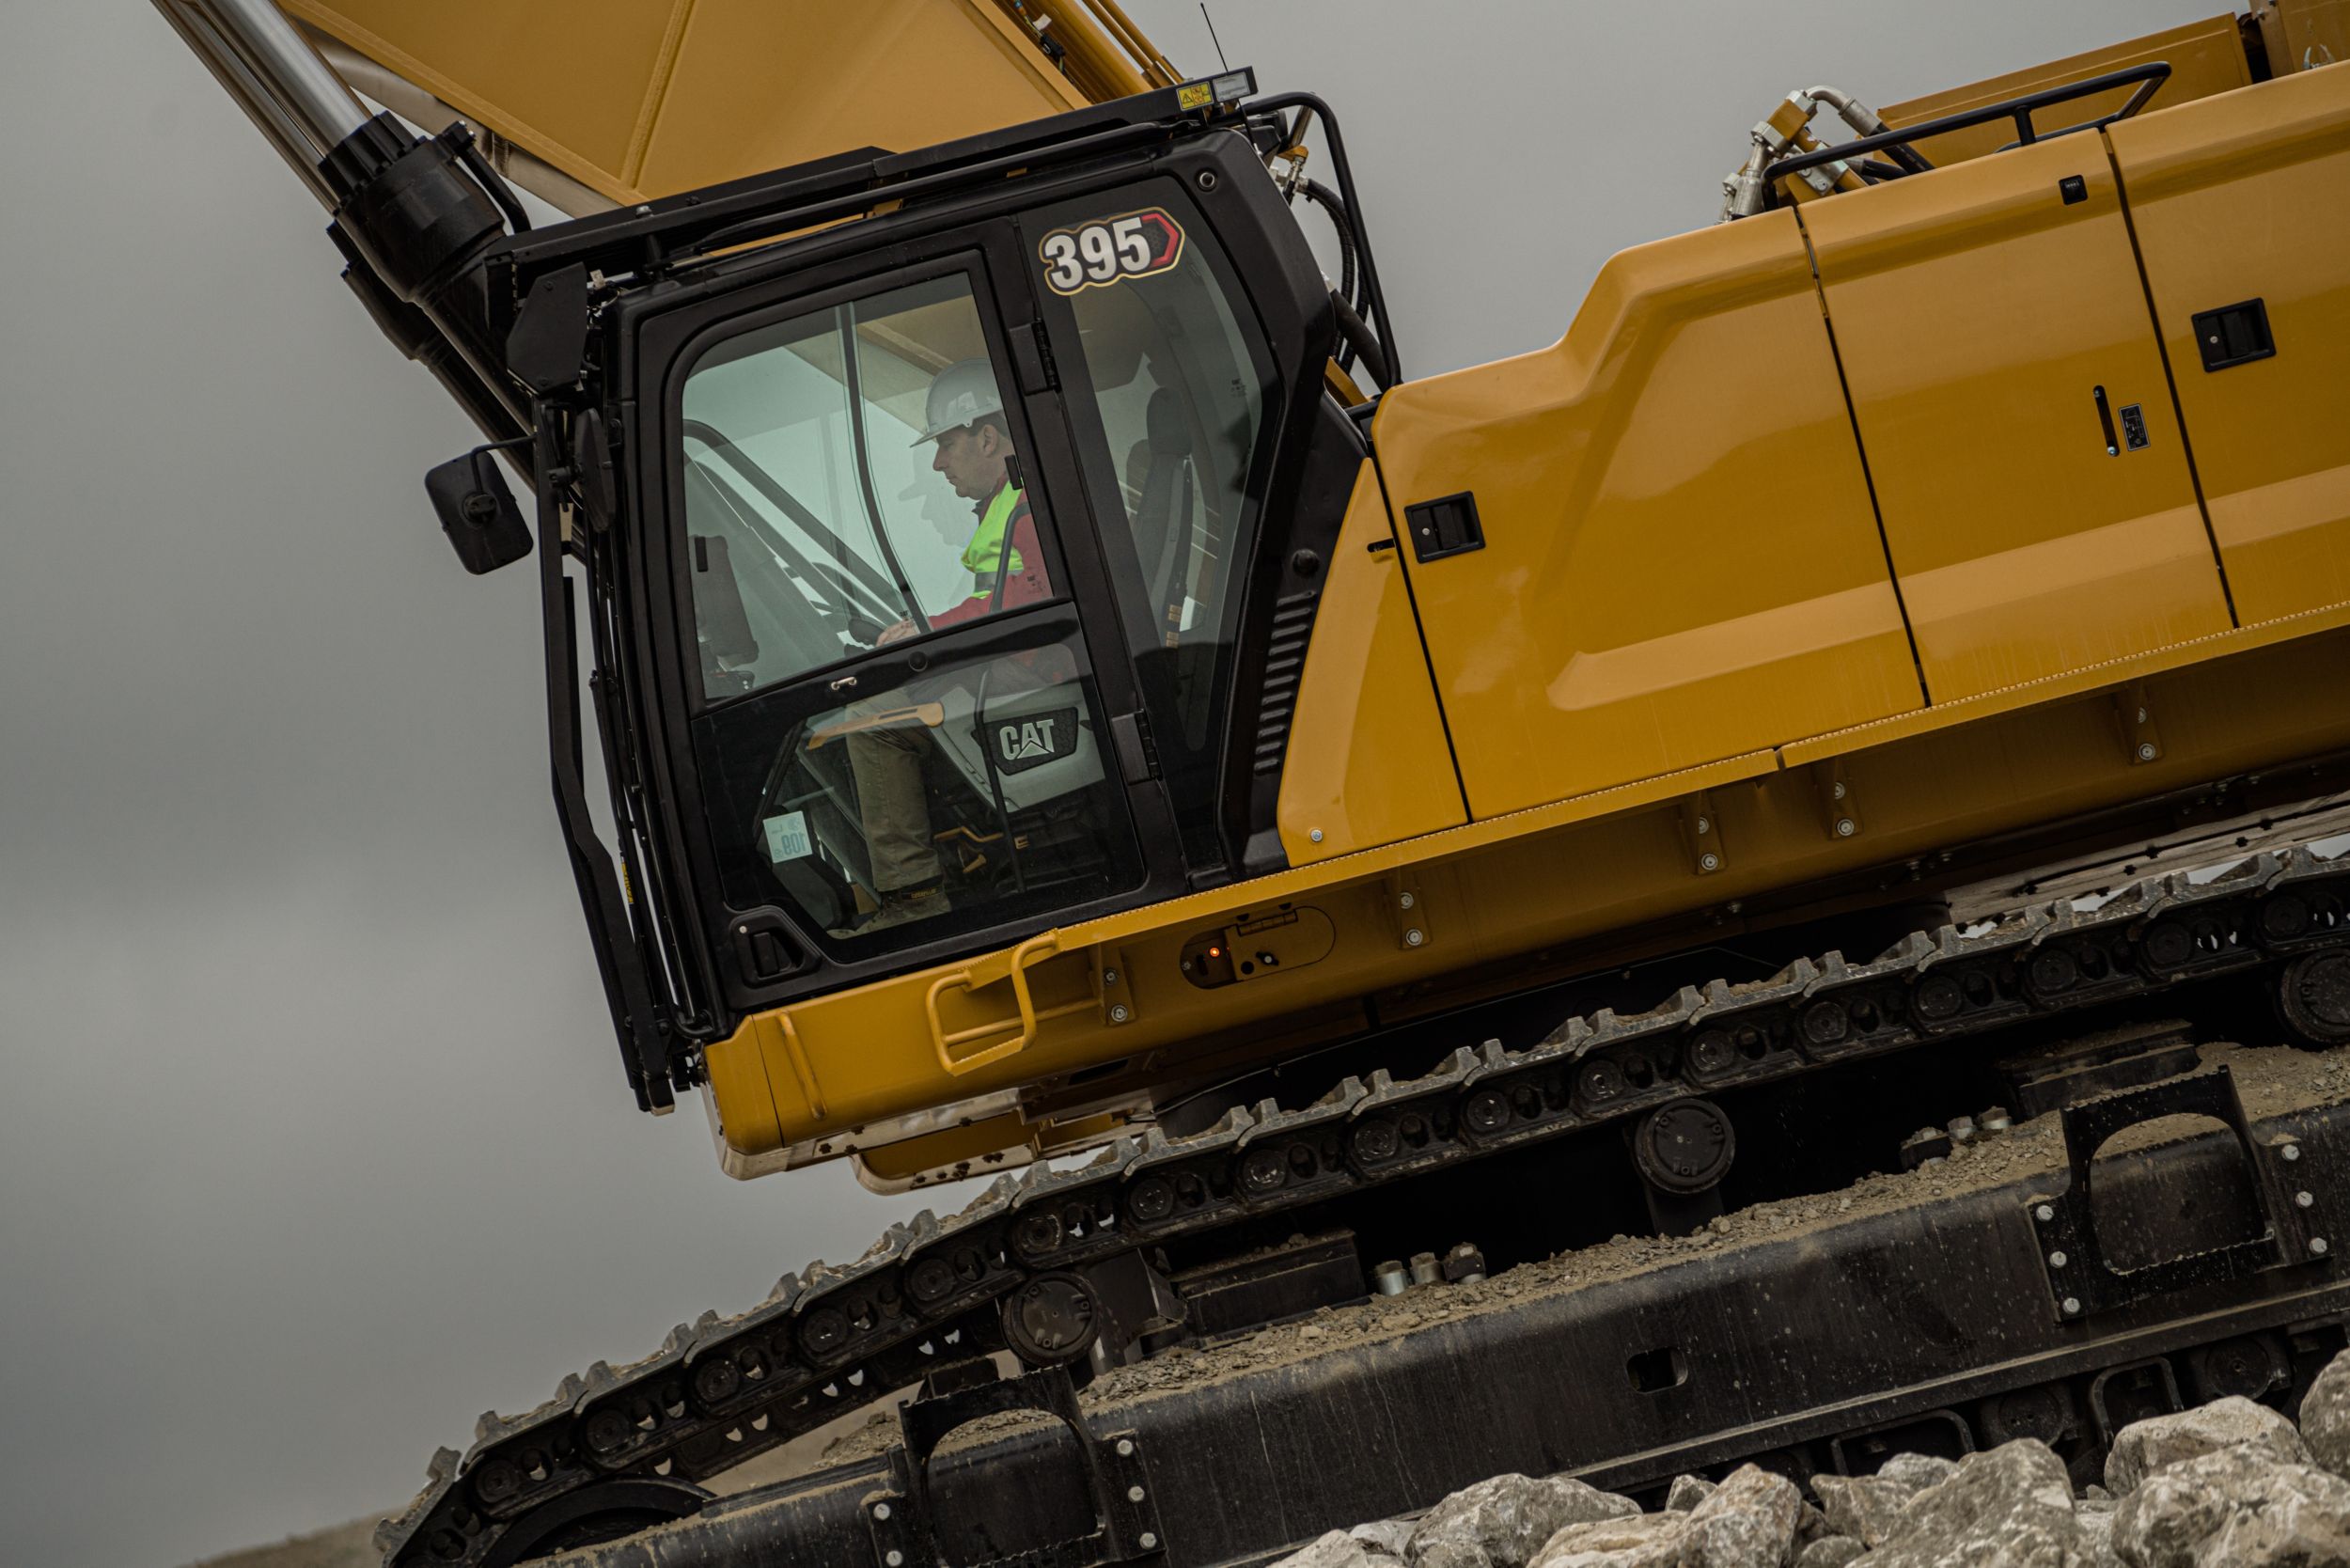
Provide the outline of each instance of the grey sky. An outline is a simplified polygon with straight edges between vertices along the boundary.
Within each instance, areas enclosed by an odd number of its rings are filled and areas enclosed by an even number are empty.
[[[398,1503],[437,1442],[462,1442],[478,1409],[531,1404],[566,1371],[646,1351],[673,1322],[753,1302],[784,1268],[852,1254],[902,1207],[865,1197],[839,1168],[738,1185],[718,1174],[697,1108],[659,1122],[636,1115],[621,1081],[546,793],[533,583],[525,571],[469,580],[436,534],[420,475],[475,437],[428,377],[387,348],[343,289],[319,211],[147,4],[0,5],[0,1507],[11,1562],[165,1565]],[[1313,87],[1341,112],[1409,368],[1424,375],[1554,340],[1610,251],[1710,220],[1747,127],[1788,89],[1825,79],[1879,103],[2211,13],[2214,0],[1974,0],[1938,6],[1679,0],[1642,5],[1218,0],[1223,46],[1270,88]],[[1127,0],[1137,21],[1190,70],[1214,62],[1192,0]]]

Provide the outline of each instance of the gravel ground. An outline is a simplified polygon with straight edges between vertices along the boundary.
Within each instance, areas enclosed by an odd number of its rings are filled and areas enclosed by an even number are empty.
[[[2350,1559],[2350,1352],[2322,1372],[2303,1402],[2299,1428],[2275,1410],[2237,1397],[2130,1425],[2118,1434],[2100,1485],[2075,1496],[2063,1462],[2041,1442],[2021,1439],[1957,1461],[1904,1453],[1869,1477],[1812,1477],[1810,1502],[1794,1482],[1747,1465],[1717,1482],[1692,1476],[1676,1481],[1664,1509],[1645,1514],[1631,1500],[1565,1478],[1495,1477],[1449,1496],[1415,1520],[1380,1521],[1324,1536],[1273,1568],[2346,1568]]]

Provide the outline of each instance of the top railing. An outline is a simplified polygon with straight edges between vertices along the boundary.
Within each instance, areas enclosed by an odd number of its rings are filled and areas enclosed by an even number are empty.
[[[1771,165],[1767,175],[1774,180],[1828,165],[1850,162],[1872,153],[2007,118],[2014,122],[2020,146],[2103,127],[2137,115],[2171,74],[2170,65],[2157,61],[2118,71],[1803,154]],[[2135,84],[2137,89],[2115,112],[2049,132],[2037,131],[2033,117],[2042,110]]]

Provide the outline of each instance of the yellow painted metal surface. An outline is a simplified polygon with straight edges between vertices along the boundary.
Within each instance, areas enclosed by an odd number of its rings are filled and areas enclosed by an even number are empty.
[[[2239,618],[2248,623],[2350,599],[2350,65],[2287,75],[2240,93],[2114,126],[2110,134],[2206,505]],[[2211,371],[2203,368],[2193,316],[2257,298],[2263,301],[2277,350],[2273,357]]]
[[[1367,461],[1348,506],[1316,612],[1281,777],[1277,821],[1290,864],[1303,865],[1462,823],[1466,815],[1377,470]]]
[[[2162,60],[2172,67],[2172,74],[2150,102],[2150,109],[2173,105],[2233,89],[2252,80],[2236,17],[2226,14],[1883,108],[1882,116],[1890,127],[1904,127],[2142,64]],[[2012,120],[2002,120],[1915,144],[1936,166],[1988,155],[2018,139]],[[2134,88],[2121,88],[2053,107],[2036,116],[2035,128],[2045,133],[2087,121],[2120,109]]]
[[[1886,536],[1930,697],[1938,703],[2224,630],[2231,621],[2212,542],[2197,499],[2112,170],[2098,136],[2080,133],[1812,204],[1804,211]],[[2110,452],[2094,394],[2103,387],[2118,449]],[[2130,451],[2123,434],[2135,408],[2148,445]],[[2067,203],[2060,183],[2081,180],[2086,199]]]
[[[1367,996],[1389,1021],[1458,1004],[1457,979],[1506,992],[1593,956],[1630,950],[1622,933],[1654,926],[1652,951],[1739,933],[1735,904],[1847,870],[1933,857],[1936,850],[2350,745],[2350,610],[2303,617],[2289,637],[2273,626],[2222,633],[2179,659],[2149,654],[2112,666],[2101,685],[2065,684],[1856,729],[1830,745],[1762,752],[1121,914],[1056,933],[1058,954],[1032,971],[1041,1006],[1095,996],[1104,959],[1116,963],[1132,1001],[1131,1022],[1112,1025],[1099,1006],[1062,1014],[1024,1052],[961,1078],[938,1069],[923,1017],[923,993],[942,976],[975,970],[970,1011],[948,1021],[1019,1029],[1003,952],[800,1003],[787,1010],[821,1085],[828,1115],[811,1117],[795,1085],[776,1011],[752,1020],[707,1054],[721,1096],[770,1089],[767,1105],[721,1105],[728,1143],[747,1168],[780,1146],[1096,1065],[1124,1062],[1088,1094],[1289,1055],[1303,1043],[1355,1033]],[[1185,940],[1288,907],[1324,913],[1336,935],[1320,962],[1212,991],[1194,988],[1177,968]],[[2157,760],[2134,762],[2113,704],[2123,688],[2151,704],[2165,747]],[[1837,758],[1862,831],[1835,836],[1819,758]],[[1692,864],[1687,808],[1706,801],[1724,864],[1711,874]]]
[[[2325,64],[2350,62],[2350,0],[2265,0],[2253,10],[2272,73],[2280,77]]]
[[[1921,698],[1801,236],[1783,211],[1635,248],[1606,264],[1563,340],[1538,353],[1396,387],[1382,400],[1373,438],[1395,509],[1467,490],[1475,495],[1487,547],[1425,563],[1405,559],[1471,813],[1480,819],[1667,773],[1918,706]]]
[[[281,0],[284,8],[616,202],[632,202],[869,146],[902,151],[1050,115],[1144,87],[1144,75],[1078,3],[1044,6],[1073,55],[1066,76],[1045,58],[1025,28],[993,0],[862,0],[851,6],[803,0]]]

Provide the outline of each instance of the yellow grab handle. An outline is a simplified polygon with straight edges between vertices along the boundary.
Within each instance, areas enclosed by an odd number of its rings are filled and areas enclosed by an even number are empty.
[[[952,1047],[1002,1030],[1007,1024],[986,1024],[948,1034],[945,1029],[938,1007],[940,995],[950,988],[976,989],[969,967],[933,980],[926,996],[926,1009],[932,1043],[943,1070],[959,1076],[1025,1049],[1037,1036],[1041,1020],[1058,1017],[1095,1006],[1091,1000],[1072,1004],[1038,1014],[1026,978],[1029,964],[1058,953],[1058,932],[1047,932],[1019,944],[1010,957],[1010,973],[1018,1011],[1019,1031],[1014,1037],[964,1056],[955,1056]]]

